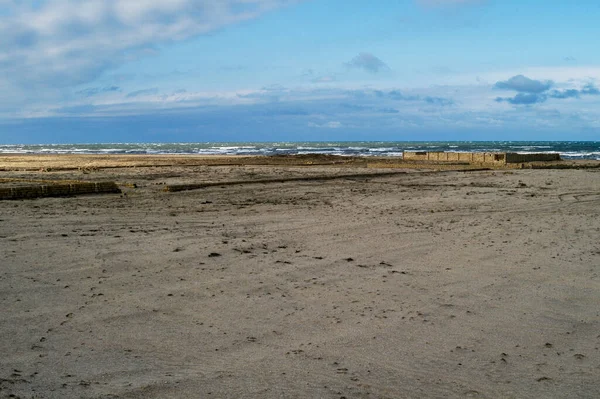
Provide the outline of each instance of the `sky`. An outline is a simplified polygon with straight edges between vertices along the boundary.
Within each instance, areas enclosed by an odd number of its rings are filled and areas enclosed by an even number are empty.
[[[597,42],[600,35],[600,2],[593,0],[325,0],[0,0],[0,144],[134,142],[345,141],[482,140],[600,140],[600,53]]]

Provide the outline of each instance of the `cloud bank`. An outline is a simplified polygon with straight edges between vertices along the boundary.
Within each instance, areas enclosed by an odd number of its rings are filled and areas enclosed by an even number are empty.
[[[522,75],[516,75],[505,81],[498,81],[494,86],[495,89],[518,91],[514,97],[496,97],[495,102],[506,102],[515,105],[531,105],[545,102],[549,99],[560,99],[579,98],[585,95],[600,95],[600,90],[590,83],[586,84],[581,89],[549,90],[556,84],[552,81],[543,81],[531,79]]]

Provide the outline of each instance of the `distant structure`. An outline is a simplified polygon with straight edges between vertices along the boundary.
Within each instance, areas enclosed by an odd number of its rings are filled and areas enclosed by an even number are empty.
[[[537,162],[560,161],[560,154],[550,153],[528,153],[524,154],[520,153],[488,152],[434,152],[412,151],[403,151],[403,159],[408,161],[443,162],[464,162],[472,164],[492,164],[503,165],[516,163]]]

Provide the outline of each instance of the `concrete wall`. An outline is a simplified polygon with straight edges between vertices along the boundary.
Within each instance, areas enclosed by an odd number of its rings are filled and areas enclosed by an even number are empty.
[[[450,152],[426,152],[404,151],[403,159],[410,161],[448,162],[462,162],[480,164],[498,164],[517,163],[541,161],[555,161],[560,160],[559,154],[541,154],[537,153],[527,154],[493,152],[474,152],[470,153]]]
[[[404,160],[415,161],[446,162],[484,163],[491,163],[502,164],[506,163],[506,153],[492,153],[488,152],[472,153],[450,152],[424,152],[404,151]]]
[[[115,182],[100,182],[96,183],[90,182],[79,182],[77,183],[43,185],[45,184],[10,187],[0,187],[0,200],[5,199],[21,199],[43,197],[47,197],[68,196],[82,194],[107,193],[120,193],[121,191]]]

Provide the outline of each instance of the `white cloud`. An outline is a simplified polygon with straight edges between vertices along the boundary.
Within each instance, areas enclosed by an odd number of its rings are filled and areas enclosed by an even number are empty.
[[[306,125],[309,127],[321,128],[332,129],[338,129],[344,126],[343,125],[342,123],[338,121],[330,121],[325,123],[320,123],[310,122]]]
[[[324,125],[324,127],[336,129],[336,128],[340,128],[342,127],[342,123],[338,121],[330,121]]]
[[[301,0],[147,0],[143,1],[121,0],[48,0],[40,2],[24,2],[17,0],[2,0],[0,7],[0,76],[9,76],[17,85],[33,87],[63,87],[89,82],[98,76],[105,70],[139,56],[154,46],[207,33],[231,24],[254,18],[273,9],[294,3]]]

